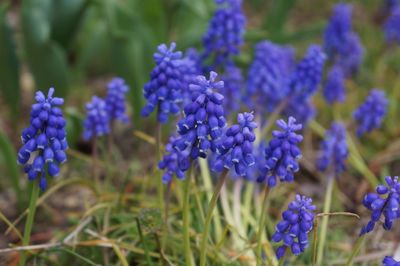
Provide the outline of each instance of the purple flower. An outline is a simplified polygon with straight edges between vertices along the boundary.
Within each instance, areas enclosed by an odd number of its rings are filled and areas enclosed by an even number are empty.
[[[384,91],[375,89],[373,89],[363,104],[360,105],[357,110],[353,113],[353,117],[358,126],[357,131],[357,135],[360,136],[367,132],[371,132],[374,129],[380,127],[383,119],[386,114],[388,105],[388,101],[385,95]]]
[[[182,53],[179,51],[174,51],[176,44],[172,42],[169,48],[164,44],[158,45],[158,51],[153,55],[156,66],[152,71],[150,75],[151,79],[144,87],[144,96],[147,102],[142,111],[142,116],[146,117],[150,115],[153,111],[157,109],[157,118],[160,123],[166,123],[168,119],[168,115],[171,114],[175,115],[180,111],[179,104],[182,100],[183,87],[184,83],[184,73],[182,73]]]
[[[390,15],[386,21],[384,26],[385,40],[390,43],[392,42],[394,43],[396,42],[400,44],[400,5],[398,6],[392,10]]]
[[[393,257],[385,256],[384,260],[382,261],[382,265],[385,266],[400,266],[400,262],[395,260]]]
[[[18,152],[18,163],[24,166],[24,170],[30,181],[40,178],[39,185],[42,191],[46,190],[47,184],[46,174],[53,177],[59,175],[59,165],[65,162],[67,158],[65,151],[68,147],[65,128],[66,124],[62,111],[58,106],[62,105],[64,102],[63,98],[53,97],[54,92],[54,88],[50,88],[47,97],[40,91],[36,92],[35,98],[37,103],[33,104],[30,115],[30,125],[23,130],[21,137],[23,145]]]
[[[216,141],[221,137],[225,123],[223,104],[224,96],[216,91],[222,90],[224,85],[223,81],[215,81],[218,73],[210,72],[210,79],[208,80],[203,76],[198,76],[196,83],[190,85],[193,100],[184,107],[184,117],[177,123],[177,130],[180,136],[174,143],[172,147],[191,156],[184,157],[180,164],[181,171],[186,171],[190,164],[190,160],[194,160],[199,157],[203,158],[207,158],[207,151],[211,149],[212,151],[216,151]]]
[[[364,49],[362,45],[358,35],[355,33],[351,33],[346,36],[346,41],[342,45],[338,51],[339,53],[336,59],[336,64],[340,65],[347,77],[351,76],[357,72],[362,62],[364,53]]]
[[[185,176],[184,173],[179,166],[183,159],[184,158],[189,156],[189,154],[185,154],[185,152],[180,152],[180,151],[173,148],[174,143],[177,139],[178,138],[173,136],[169,138],[169,142],[166,146],[165,149],[166,153],[163,158],[159,163],[158,165],[159,169],[163,170],[165,171],[162,177],[163,183],[166,184],[170,183],[174,175],[179,179],[183,180]]]
[[[109,133],[109,123],[110,119],[106,107],[106,102],[102,99],[96,96],[93,96],[91,102],[86,104],[86,110],[87,114],[86,118],[84,122],[84,131],[83,135],[84,139],[88,140],[94,137],[100,136]]]
[[[317,209],[312,203],[312,199],[298,194],[295,200],[290,203],[287,210],[282,213],[283,220],[276,225],[276,231],[272,237],[272,241],[277,243],[283,241],[282,245],[277,249],[276,254],[279,260],[283,257],[288,247],[290,247],[293,254],[297,256],[304,252],[307,248],[309,243],[308,240],[308,235],[313,228],[313,224],[315,216],[313,212]]]
[[[363,204],[368,210],[372,211],[371,218],[367,225],[362,228],[359,235],[363,235],[372,231],[382,215],[386,218],[383,224],[383,228],[386,230],[390,230],[392,226],[393,220],[400,218],[399,204],[400,206],[400,199],[399,195],[400,191],[400,184],[396,175],[393,179],[388,175],[385,179],[387,185],[378,185],[376,189],[376,193],[369,193],[364,197]]]
[[[226,99],[224,102],[224,109],[228,114],[235,111],[239,110],[240,106],[242,92],[243,84],[243,78],[241,72],[239,68],[232,64],[228,64],[225,69],[225,72],[221,76],[221,80],[224,81],[224,86],[221,91],[221,95],[222,93]]]
[[[231,62],[231,57],[238,54],[240,46],[243,44],[243,37],[245,29],[246,19],[241,8],[241,1],[237,0],[216,0],[218,7],[209,23],[208,29],[203,38],[204,53],[203,58],[205,59],[210,57],[214,68],[221,65],[225,65],[227,62]]]
[[[233,125],[226,130],[225,136],[222,137],[217,147],[218,155],[213,168],[216,172],[222,172],[223,168],[228,169],[235,168],[235,173],[239,176],[245,176],[249,168],[255,165],[255,159],[253,153],[253,143],[256,137],[253,130],[258,126],[254,121],[254,117],[253,113],[239,113],[237,117],[238,124]]]
[[[296,124],[296,119],[290,116],[287,123],[283,120],[279,120],[275,123],[281,128],[281,131],[276,130],[272,132],[273,137],[265,150],[265,156],[266,162],[263,168],[257,181],[260,182],[267,182],[268,186],[273,187],[277,184],[277,178],[279,178],[281,182],[292,182],[294,179],[294,173],[299,170],[299,166],[298,161],[301,156],[301,151],[297,145],[302,141],[303,137],[295,132],[302,129],[302,124]]]
[[[325,171],[328,169],[337,175],[338,175],[345,170],[345,161],[348,155],[348,148],[346,140],[346,130],[342,123],[333,123],[329,131],[327,131],[325,140],[321,144],[322,153],[317,162],[317,166],[320,171]]]
[[[129,91],[129,87],[122,78],[117,77],[112,79],[109,83],[107,87],[108,91],[107,95],[105,99],[106,105],[106,109],[108,113],[110,120],[118,120],[124,123],[128,123],[128,118],[126,114],[125,98],[125,94]]]
[[[339,66],[335,66],[333,67],[332,67],[328,74],[328,77],[323,91],[323,95],[326,101],[330,104],[332,104],[336,102],[343,102],[345,99],[345,77],[342,68]]]
[[[283,46],[266,41],[262,41],[257,44],[255,48],[255,57],[249,69],[247,85],[248,91],[248,95],[244,96],[247,98],[256,96],[255,104],[262,114],[266,111],[272,112],[281,101],[287,96],[289,91],[288,82],[288,77],[293,67],[294,61],[294,51],[292,47],[288,46]],[[249,102],[251,108],[255,108],[252,102]]]
[[[287,116],[291,116],[295,117],[298,122],[304,125],[305,125],[309,122],[308,121],[315,117],[316,113],[316,110],[312,102],[312,97],[293,96],[295,97],[290,97],[287,105],[283,113]]]

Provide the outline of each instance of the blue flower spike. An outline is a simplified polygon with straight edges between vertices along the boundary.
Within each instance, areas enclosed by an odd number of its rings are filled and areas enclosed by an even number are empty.
[[[173,146],[175,142],[178,138],[174,136],[171,136],[168,143],[165,148],[166,153],[158,165],[159,169],[164,170],[164,173],[162,177],[163,184],[167,184],[171,182],[174,175],[175,176],[181,180],[185,178],[185,174],[184,173],[179,166],[182,159],[188,156],[189,155],[173,148]],[[186,168],[187,166],[183,167]]]
[[[224,96],[218,92],[223,89],[224,81],[216,81],[217,73],[211,71],[209,81],[203,76],[198,76],[195,84],[190,85],[193,100],[184,107],[184,117],[178,122],[177,127],[178,134],[180,135],[173,145],[175,149],[189,155],[182,160],[180,164],[182,172],[189,168],[190,160],[194,160],[199,157],[206,158],[208,150],[216,151],[216,145],[223,132],[226,123],[223,106]]]
[[[247,174],[249,168],[255,166],[255,159],[253,153],[253,143],[256,138],[254,130],[257,126],[256,122],[254,122],[254,113],[239,113],[237,119],[238,123],[228,128],[225,134],[220,140],[220,142],[217,148],[218,154],[216,161],[213,168],[217,172],[221,172],[225,169],[234,169],[236,174],[243,177]]]
[[[109,124],[110,119],[106,106],[107,108],[106,102],[102,99],[96,96],[93,96],[91,102],[86,104],[86,109],[87,115],[84,121],[84,129],[83,136],[85,140],[89,140],[89,139],[104,135],[109,133],[110,129]]]
[[[339,65],[332,67],[328,74],[327,80],[323,90],[323,95],[327,103],[330,104],[339,103],[344,102],[345,98],[345,77],[344,73],[342,69]]]
[[[333,123],[331,127],[326,134],[326,138],[322,141],[321,145],[322,153],[317,162],[317,167],[320,171],[324,171],[329,170],[337,176],[344,171],[346,167],[345,162],[348,156],[348,146],[346,140],[346,130],[343,124],[339,123]]]
[[[63,98],[53,97],[55,91],[54,88],[50,88],[47,97],[40,91],[36,92],[35,98],[38,103],[32,104],[30,126],[23,130],[21,137],[23,145],[18,152],[18,163],[24,166],[24,172],[28,175],[28,179],[32,181],[39,178],[39,186],[42,191],[46,190],[47,184],[46,174],[53,177],[58,175],[60,171],[59,167],[62,163],[66,162],[67,158],[65,151],[68,147],[66,136],[66,121],[63,116],[62,110],[58,107],[64,103]]]
[[[175,115],[179,113],[180,109],[179,105],[183,99],[183,88],[185,80],[185,73],[182,72],[182,52],[176,50],[175,52],[176,44],[172,42],[169,48],[165,43],[158,46],[158,50],[153,57],[156,64],[150,75],[151,78],[149,82],[145,84],[143,91],[144,92],[144,96],[147,101],[146,105],[143,108],[141,113],[143,117],[148,117],[153,111],[157,110],[157,118],[160,123],[166,123],[170,114]]]
[[[265,158],[266,162],[264,166],[260,171],[260,175],[257,180],[260,183],[266,182],[269,187],[274,187],[277,183],[277,178],[282,182],[293,182],[295,173],[299,170],[299,166],[298,161],[301,157],[301,151],[298,146],[298,145],[303,139],[302,135],[295,133],[302,129],[302,125],[296,123],[296,119],[292,117],[288,117],[288,123],[281,119],[276,122],[281,129],[281,131],[276,130],[272,132],[273,137],[265,150]]]
[[[387,256],[386,255],[383,261],[382,260],[382,265],[385,266],[400,266],[400,261],[396,261],[393,257]]]
[[[399,218],[400,216],[399,208],[400,204],[400,183],[397,176],[393,177],[387,176],[385,179],[387,185],[378,185],[376,189],[376,193],[370,193],[365,196],[363,200],[363,204],[366,208],[372,212],[371,219],[366,226],[363,227],[360,232],[360,236],[370,232],[374,229],[375,225],[380,219],[383,214],[384,218],[383,228],[386,230],[390,230],[392,226],[394,220]]]
[[[389,17],[385,23],[384,27],[385,39],[388,43],[395,43],[400,44],[400,5],[397,6],[397,7],[393,9]]]
[[[312,199],[298,194],[294,200],[289,205],[287,210],[282,213],[282,220],[275,227],[275,232],[272,236],[272,241],[278,243],[283,242],[281,246],[277,248],[276,253],[278,259],[281,259],[285,254],[288,247],[294,255],[297,256],[304,252],[309,247],[308,235],[313,228],[316,207],[312,203]]]
[[[129,91],[129,87],[122,78],[115,77],[109,82],[107,86],[108,91],[107,95],[105,99],[106,105],[106,109],[109,115],[110,121],[117,120],[124,123],[128,123],[128,118],[126,114],[125,94]]]
[[[361,136],[372,131],[372,130],[380,127],[383,119],[387,112],[388,104],[388,100],[385,95],[384,91],[376,89],[373,89],[363,104],[361,104],[357,110],[353,113],[353,117],[355,121],[358,126],[357,131],[357,135]]]

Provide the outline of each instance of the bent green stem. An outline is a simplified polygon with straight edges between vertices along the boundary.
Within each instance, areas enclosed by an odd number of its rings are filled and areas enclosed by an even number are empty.
[[[326,238],[328,223],[329,215],[326,215],[322,217],[322,218],[320,238],[318,247],[317,258],[317,262],[318,266],[322,262],[324,250],[325,242],[326,242]],[[323,212],[325,213],[329,213],[330,211],[332,199],[332,195],[334,183],[334,177],[330,177],[328,181],[327,189],[326,191],[324,205]]]
[[[200,254],[200,266],[205,266],[206,264],[206,250],[208,237],[208,233],[212,218],[212,215],[215,208],[222,188],[226,180],[228,172],[229,171],[225,169],[221,174],[219,178],[218,182],[215,188],[213,195],[209,204],[209,207],[207,213],[203,232],[202,233],[201,239]]]
[[[257,261],[257,265],[262,265],[262,241],[265,225],[265,218],[267,211],[269,188],[266,184],[265,187],[263,191],[264,195],[263,199],[261,212],[259,220],[259,227],[257,237],[257,246],[256,253]],[[271,247],[267,238],[268,246],[266,250],[267,252],[268,253],[266,257],[269,266],[270,265],[274,265],[274,261],[273,263],[272,258],[274,256],[271,251]]]
[[[192,265],[192,256],[190,244],[190,231],[189,233],[190,225],[190,197],[189,199],[190,193],[191,175],[191,171],[192,167],[191,166],[188,170],[186,178],[184,182],[184,186],[183,207],[183,240],[185,259],[185,265],[190,266]]]
[[[36,209],[36,204],[39,193],[39,186],[38,182],[34,181],[30,182],[29,181],[30,191],[30,200],[27,219],[25,225],[23,239],[22,243],[24,246],[29,245],[31,232],[32,230],[33,223]],[[26,263],[26,252],[22,252],[21,254],[21,258],[19,262],[19,266],[24,266]]]

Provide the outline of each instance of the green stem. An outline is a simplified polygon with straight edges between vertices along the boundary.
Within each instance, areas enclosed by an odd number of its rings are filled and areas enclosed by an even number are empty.
[[[266,184],[265,187],[263,191],[264,195],[263,199],[261,212],[259,220],[259,226],[257,238],[257,247],[256,251],[257,261],[257,265],[262,265],[262,237],[264,232],[265,222],[265,217],[267,213],[268,198],[269,192],[269,188]],[[269,254],[267,254],[266,259],[267,259],[268,265],[274,265],[274,261],[273,263],[272,258],[274,256],[270,250],[270,245],[269,245],[266,250],[267,250]],[[267,239],[268,245],[269,243]]]
[[[317,265],[321,264],[323,258],[324,248],[325,245],[327,232],[329,215],[325,215],[327,216],[323,216],[321,226],[320,239],[318,247],[317,258]],[[325,196],[324,206],[323,211],[325,213],[329,213],[330,211],[332,199],[332,195],[334,183],[334,177],[330,177],[328,181],[327,190]]]
[[[147,263],[147,265],[153,265],[153,263],[150,257],[147,245],[145,240],[144,237],[141,227],[139,218],[136,218],[137,229],[139,234],[140,239],[142,243]]]
[[[32,182],[29,182],[30,190],[30,198],[29,209],[24,231],[23,239],[22,243],[25,247],[25,245],[29,245],[30,241],[30,237],[34,219],[36,208],[36,204],[39,193],[39,186],[38,182],[34,181],[30,181]],[[26,263],[26,252],[22,252],[21,254],[21,258],[19,264],[20,266],[24,266]]]
[[[313,243],[312,260],[312,266],[314,266],[316,265],[317,257],[317,243],[318,243],[317,239],[318,223],[318,219],[314,219],[313,234]]]
[[[192,265],[192,256],[190,244],[190,235],[189,231],[190,223],[190,191],[191,177],[191,173],[192,165],[188,170],[186,178],[184,182],[184,186],[183,207],[183,240],[185,259],[185,265],[190,266]]]
[[[206,250],[208,237],[208,233],[212,218],[212,215],[215,208],[222,188],[227,178],[228,170],[225,169],[221,174],[219,178],[218,182],[215,188],[214,193],[209,204],[209,207],[207,213],[203,232],[202,233],[201,239],[200,254],[200,266],[205,266],[206,264]]]
[[[345,265],[345,266],[349,266],[353,265],[353,261],[354,257],[358,254],[359,250],[360,250],[363,243],[366,235],[364,233],[364,235],[359,237],[357,240],[356,244],[353,247],[353,248],[352,252]]]
[[[164,221],[168,220],[167,214],[168,216],[168,211],[166,211],[164,203],[165,198],[164,197],[164,185],[162,180],[161,171],[156,167],[156,172],[158,197],[158,205],[160,209],[160,212],[165,215],[164,220]],[[160,162],[161,158],[161,140],[162,132],[161,125],[158,121],[157,123],[156,134],[156,161],[157,159],[156,165]],[[161,248],[161,252],[163,252],[167,238],[168,232],[168,226],[166,222],[164,222],[163,226],[162,227],[163,234],[162,235]]]

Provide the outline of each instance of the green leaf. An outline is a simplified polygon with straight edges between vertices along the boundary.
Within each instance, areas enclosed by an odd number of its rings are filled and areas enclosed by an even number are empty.
[[[22,193],[22,191],[19,178],[20,178],[17,162],[17,157],[15,149],[6,135],[0,131],[0,151],[3,155],[3,157],[5,161],[5,165],[12,185],[17,198],[17,202],[18,206],[22,209],[23,203],[23,197],[24,193]]]
[[[272,5],[264,23],[264,28],[269,32],[271,36],[275,36],[281,34],[283,29],[283,27],[288,17],[289,13],[294,6],[295,2],[295,0],[273,0]]]
[[[20,96],[19,77],[19,65],[17,56],[16,51],[15,42],[10,28],[8,24],[6,15],[7,11],[7,7],[5,4],[1,4],[0,7],[0,91],[5,100],[5,103],[9,104],[11,111],[11,116],[14,118],[18,117],[19,111]]]

